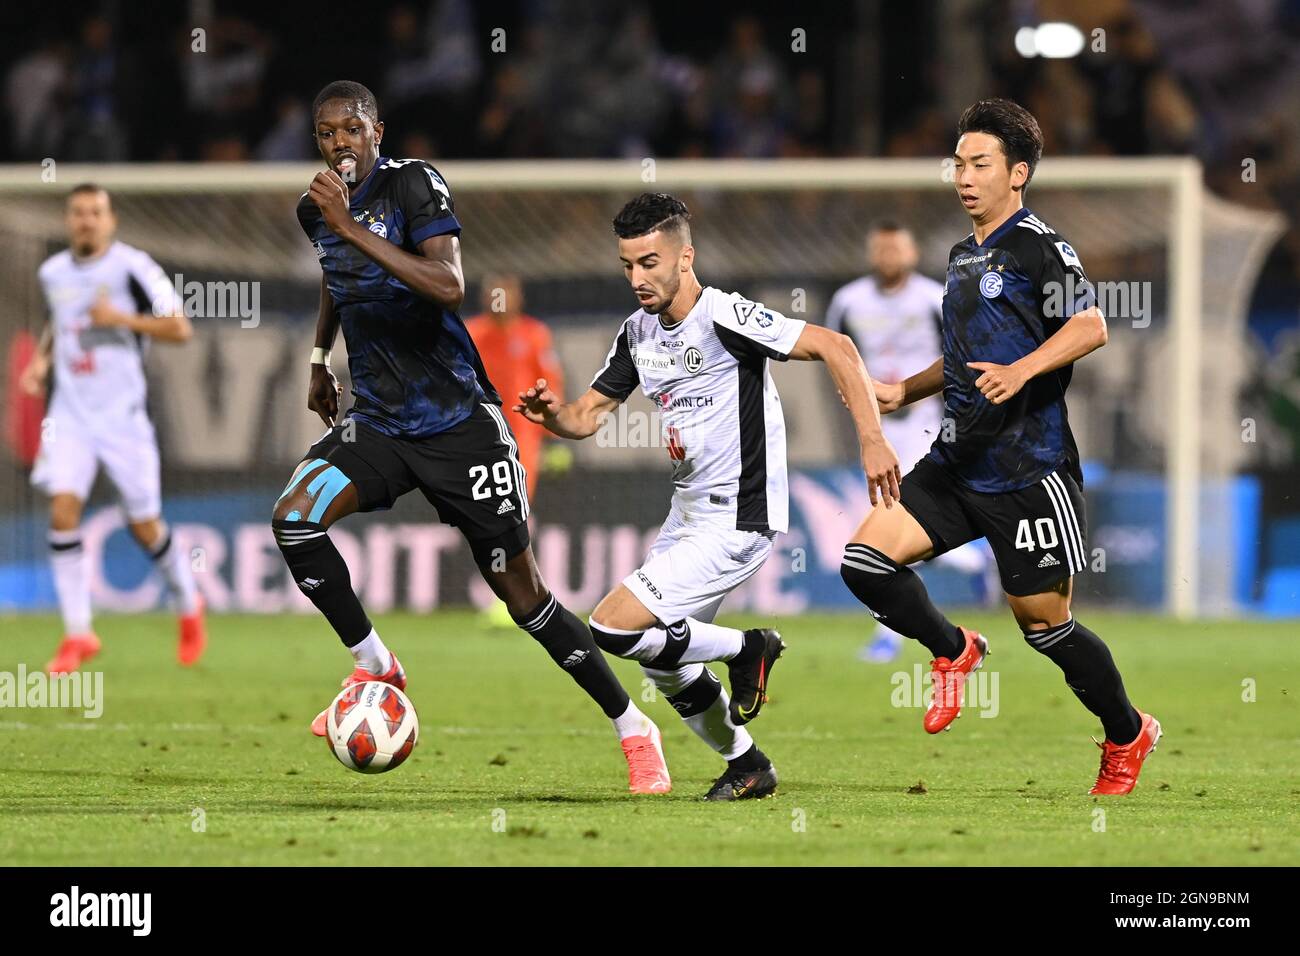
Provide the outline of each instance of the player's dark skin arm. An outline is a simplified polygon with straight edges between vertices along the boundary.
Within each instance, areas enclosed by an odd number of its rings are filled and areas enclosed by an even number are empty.
[[[317,173],[307,193],[320,209],[327,227],[336,235],[356,248],[388,273],[401,281],[417,295],[449,310],[458,311],[463,302],[465,287],[458,237],[447,235],[430,237],[419,244],[419,255],[409,253],[354,221],[348,206],[348,187],[333,169]]]
[[[308,397],[308,408],[319,415],[327,427],[333,427],[338,414],[338,409],[342,388],[327,365],[313,363],[311,366]],[[339,323],[325,277],[322,274],[318,319],[314,346],[329,352],[335,340]]]

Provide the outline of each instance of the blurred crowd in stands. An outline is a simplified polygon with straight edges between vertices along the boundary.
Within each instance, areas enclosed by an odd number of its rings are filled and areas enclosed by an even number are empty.
[[[378,94],[391,153],[435,158],[941,156],[951,151],[957,109],[976,94],[1014,96],[1037,114],[1051,155],[1197,154],[1206,163],[1208,184],[1229,199],[1300,215],[1300,0],[1186,4],[1163,0],[962,0],[913,3],[861,0],[739,4],[586,0],[393,0],[351,5],[233,1],[56,3],[0,31],[7,137],[0,138],[0,161],[306,160],[314,155],[308,104],[316,90],[331,78],[361,79]],[[1088,44],[1080,55],[1065,59],[1025,58],[1014,46],[1018,27],[1060,19],[1082,26]],[[1280,248],[1289,275],[1300,275],[1300,231],[1292,228]],[[1253,178],[1242,176],[1245,159],[1254,160]]]

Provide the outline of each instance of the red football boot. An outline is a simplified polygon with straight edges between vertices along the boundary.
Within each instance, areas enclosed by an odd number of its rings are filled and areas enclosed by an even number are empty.
[[[1123,745],[1114,744],[1108,738],[1104,743],[1097,742],[1102,751],[1099,774],[1096,783],[1089,793],[1093,795],[1126,795],[1134,789],[1144,761],[1155,750],[1163,731],[1158,720],[1152,716],[1138,711],[1142,719],[1140,733],[1131,743]]]
[[[663,753],[660,732],[653,722],[648,721],[650,726],[647,734],[632,736],[622,739],[621,743],[629,768],[629,791],[638,794],[664,794],[671,791],[671,781]]]
[[[407,683],[405,674],[395,654],[392,654],[392,663],[388,671],[381,675],[376,675],[359,667],[341,682],[341,687],[345,688],[354,684],[375,681],[381,681],[392,685],[404,691]],[[327,723],[328,707],[316,716],[311,725],[311,731],[315,736],[322,737],[327,736]]]
[[[933,688],[932,700],[925,713],[923,723],[926,733],[935,734],[945,729],[959,716],[964,697],[964,685],[967,677],[981,666],[988,652],[988,642],[983,635],[962,627],[960,631],[965,639],[965,648],[954,661],[941,657],[930,663]]]
[[[45,669],[48,674],[55,675],[67,674],[78,670],[82,664],[93,658],[101,649],[101,641],[92,631],[82,634],[65,636],[52,660],[48,662]]]
[[[192,613],[183,615],[179,619],[178,661],[183,666],[190,666],[197,662],[205,650],[207,641],[205,619],[205,602],[202,596],[198,594],[195,609]]]

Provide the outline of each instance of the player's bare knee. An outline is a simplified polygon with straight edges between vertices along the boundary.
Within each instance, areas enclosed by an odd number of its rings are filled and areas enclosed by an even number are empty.
[[[51,500],[50,513],[50,526],[53,531],[69,531],[74,530],[79,526],[82,508],[81,501],[72,495],[57,495]]]
[[[281,497],[275,504],[273,511],[273,521],[285,521],[302,520],[302,516],[310,512],[311,506],[311,500],[307,494],[305,487],[300,486],[292,492]]]
[[[142,521],[131,522],[129,526],[130,532],[137,543],[147,550],[160,543],[164,531],[162,522],[159,517]]]

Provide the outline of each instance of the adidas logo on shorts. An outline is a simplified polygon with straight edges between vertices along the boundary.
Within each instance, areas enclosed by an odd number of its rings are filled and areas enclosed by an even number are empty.
[[[1060,565],[1060,561],[1055,558],[1051,553],[1046,553],[1037,565],[1038,568],[1043,568]]]
[[[500,506],[498,508],[496,514],[500,515],[516,510],[514,505],[510,501],[509,499],[503,499]]]

